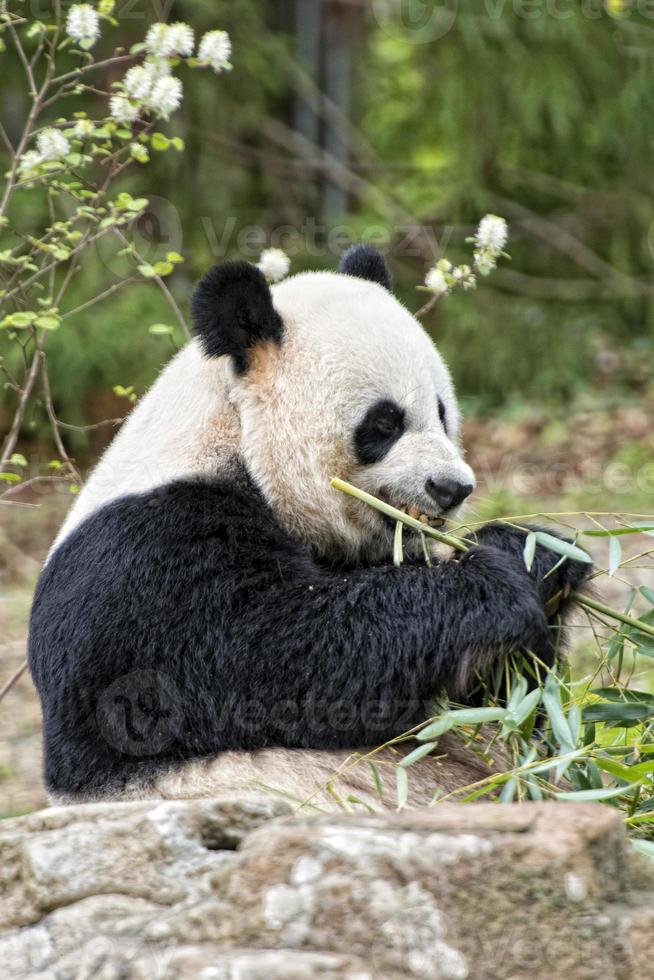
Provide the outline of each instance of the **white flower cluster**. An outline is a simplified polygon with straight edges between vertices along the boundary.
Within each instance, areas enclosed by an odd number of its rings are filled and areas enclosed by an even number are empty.
[[[181,105],[183,89],[181,81],[170,73],[170,66],[166,59],[147,60],[143,65],[131,67],[124,77],[122,90],[110,98],[110,113],[120,123],[132,123],[141,112],[152,112],[159,118],[167,119]]]
[[[453,266],[449,260],[443,258],[428,272],[425,278],[425,286],[438,297],[449,294],[455,287],[462,287],[465,291],[476,286],[476,279],[469,265]]]
[[[166,58],[181,56],[187,57],[193,54],[195,43],[194,33],[190,26],[183,22],[178,22],[171,24],[161,22],[153,24],[149,29],[145,41],[146,50],[151,54],[157,57]]]
[[[19,169],[21,176],[25,179],[35,176],[40,165],[45,162],[63,160],[71,151],[71,144],[65,135],[57,129],[49,127],[38,132],[36,137],[37,149],[25,152],[20,158]]]
[[[228,33],[222,30],[213,30],[205,34],[201,40],[198,51],[198,59],[201,65],[210,67],[217,73],[231,69],[230,59],[232,47]]]
[[[496,268],[498,258],[505,254],[504,248],[508,240],[508,227],[505,219],[488,213],[481,221],[474,237],[466,240],[474,244],[474,271],[466,264],[454,267],[446,257],[438,261],[434,267],[429,270],[425,278],[425,287],[437,297],[445,296],[458,286],[466,290],[476,287],[476,273],[486,276]]]
[[[94,124],[89,118],[80,118],[75,124],[72,132],[75,137],[83,140],[89,138],[93,132],[94,128]]]
[[[192,57],[195,45],[194,31],[184,22],[167,23],[159,22],[150,26],[145,39],[144,46],[148,54],[145,62],[128,70],[123,80],[121,89],[110,98],[110,115],[121,124],[132,124],[141,113],[152,113],[158,118],[166,119],[181,105],[183,94],[182,82],[172,74],[171,58]],[[199,45],[198,64],[211,67],[217,72],[230,68],[231,43],[227,32],[216,30],[204,35]]]
[[[288,275],[290,268],[290,260],[288,256],[282,249],[276,248],[270,248],[263,251],[257,264],[257,268],[261,271],[267,280],[271,283],[278,282]]]
[[[88,3],[72,4],[69,10],[66,25],[66,33],[85,48],[91,47],[100,36],[100,18],[98,12]]]
[[[475,246],[474,257],[476,267],[481,275],[487,275],[496,268],[498,258],[504,254],[504,249],[508,240],[508,228],[506,220],[493,214],[487,214],[480,223],[475,236],[472,240]]]

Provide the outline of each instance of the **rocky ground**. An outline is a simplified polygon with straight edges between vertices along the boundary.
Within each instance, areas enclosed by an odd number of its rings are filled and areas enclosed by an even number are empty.
[[[580,412],[569,418],[554,418],[542,412],[520,413],[519,417],[488,421],[472,419],[466,424],[464,440],[480,483],[471,508],[471,520],[548,511],[610,511],[654,513],[654,404],[648,404]],[[55,494],[36,501],[37,507],[0,506],[0,688],[23,662],[31,593],[42,561],[71,498],[64,494]],[[28,674],[24,674],[0,703],[0,817],[23,813],[40,807],[46,802],[40,779],[40,721],[37,700]],[[654,558],[635,560],[640,551],[653,541],[640,535],[623,539],[624,557],[635,559],[612,579],[602,577],[597,589],[608,603],[624,609],[630,583],[654,587]],[[589,635],[582,616],[573,632],[576,659],[583,659],[583,648]],[[599,566],[607,567],[607,541],[595,541],[590,543]],[[560,518],[573,526],[592,526],[592,520],[573,516]]]
[[[654,881],[650,862],[636,855],[626,841],[620,815],[606,806],[553,803],[516,807],[442,805],[436,809],[375,816],[290,817],[286,803],[218,800],[104,804],[53,809],[0,823],[0,960],[5,980],[51,980],[56,977],[138,980],[418,980],[528,980],[535,975],[543,980],[647,980],[654,955]]]

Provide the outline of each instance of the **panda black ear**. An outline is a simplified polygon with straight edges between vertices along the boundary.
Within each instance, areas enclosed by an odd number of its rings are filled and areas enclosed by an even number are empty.
[[[191,310],[194,328],[207,357],[231,355],[240,374],[246,372],[248,367],[250,350],[259,343],[268,340],[280,343],[283,336],[283,321],[273,306],[271,290],[263,274],[254,266],[245,262],[229,262],[209,270],[198,283],[191,300]]]
[[[383,256],[379,251],[371,246],[361,244],[351,246],[342,258],[339,267],[339,272],[378,283],[392,292],[392,278]]]

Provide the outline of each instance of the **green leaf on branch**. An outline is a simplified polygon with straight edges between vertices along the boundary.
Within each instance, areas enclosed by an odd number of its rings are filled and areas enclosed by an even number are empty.
[[[620,566],[622,559],[622,548],[619,540],[616,536],[609,539],[609,555],[608,574],[611,578]]]
[[[537,541],[543,546],[556,553],[577,561],[592,564],[592,558],[584,551],[575,545],[542,531],[534,532]]]
[[[163,278],[171,274],[174,270],[174,266],[172,262],[168,261],[159,261],[154,264],[154,270],[155,274]]]
[[[148,332],[153,335],[172,335],[174,331],[174,327],[168,324],[158,323],[154,323],[148,328]]]
[[[558,800],[575,802],[596,801],[604,801],[624,795],[640,787],[640,783],[634,783],[623,787],[619,787],[573,791],[557,792],[555,795]]]
[[[560,685],[555,675],[550,673],[547,678],[542,694],[542,699],[554,736],[560,745],[569,751],[575,750],[576,741],[570,728],[562,707]]]
[[[537,543],[535,532],[529,532],[526,539],[524,549],[524,559],[527,570],[531,571],[535,555]]]
[[[0,327],[5,328],[23,329],[31,326],[37,317],[37,313],[33,311],[24,311],[7,315],[0,323]]]
[[[36,327],[51,331],[57,330],[61,324],[61,318],[56,314],[51,313],[47,314],[43,314],[38,316],[34,322]]]
[[[641,524],[632,523],[632,525],[621,527],[605,530],[586,530],[581,532],[586,536],[601,538],[606,537],[615,537],[632,534],[654,532],[654,523],[650,522],[645,522]]]
[[[424,741],[434,739],[455,727],[469,725],[479,725],[494,721],[501,721],[505,719],[508,713],[507,708],[495,707],[483,707],[479,708],[471,708],[453,709],[445,712],[439,717],[416,735],[417,740]]]
[[[438,743],[435,741],[422,744],[407,755],[399,764],[402,767],[406,768],[413,764],[432,752],[436,748]]]
[[[625,727],[630,727],[637,722],[644,721],[654,718],[654,704],[618,702],[607,702],[588,705],[583,709],[583,719],[584,723],[593,722],[600,722],[623,725]]]
[[[171,140],[163,134],[159,132],[152,133],[151,144],[152,149],[159,152],[163,152],[167,150],[171,144]]]

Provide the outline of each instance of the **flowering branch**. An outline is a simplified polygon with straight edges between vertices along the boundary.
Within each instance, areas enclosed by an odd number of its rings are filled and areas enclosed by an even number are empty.
[[[0,34],[10,38],[23,69],[31,103],[15,147],[0,122],[0,141],[8,155],[9,165],[0,206],[0,338],[19,347],[24,367],[23,379],[12,375],[8,390],[15,391],[18,399],[13,420],[3,444],[0,479],[15,489],[22,476],[15,452],[23,421],[41,373],[45,409],[59,460],[54,461],[76,490],[81,477],[64,443],[50,387],[45,350],[48,334],[59,330],[63,324],[125,286],[150,279],[161,290],[186,338],[189,334],[187,323],[166,280],[184,257],[170,251],[159,261],[146,261],[135,246],[131,229],[149,205],[147,199],[116,191],[116,182],[127,168],[148,164],[151,152],[184,151],[183,140],[154,130],[158,121],[166,122],[183,102],[183,84],[177,73],[178,66],[211,70],[217,75],[230,70],[231,42],[225,31],[209,30],[197,43],[192,28],[183,22],[150,24],[143,41],[124,54],[121,48],[113,56],[95,62],[92,51],[105,29],[118,26],[113,18],[114,0],[71,4],[64,16],[60,0],[54,0],[51,23],[12,14],[7,0],[0,0]],[[111,231],[133,269],[121,282],[107,285],[63,314],[61,308],[75,274],[88,250]],[[14,209],[14,200],[19,194],[40,192],[44,200],[44,227],[40,233],[24,233],[19,223],[25,209]],[[106,99],[106,115],[92,119],[85,110],[63,115],[61,107],[69,95],[99,94]],[[108,92],[89,78],[102,78],[126,63],[132,64]],[[57,70],[61,54],[77,55],[82,63],[72,70]],[[163,333],[163,325],[153,325],[151,333]],[[50,118],[55,106],[58,118]]]
[[[508,228],[505,219],[488,213],[480,223],[474,236],[465,240],[474,245],[473,266],[466,264],[455,266],[446,258],[442,258],[427,272],[424,285],[418,288],[432,294],[427,302],[416,313],[416,317],[422,317],[434,307],[440,298],[447,295],[457,288],[461,288],[466,291],[476,287],[478,275],[486,277],[496,268],[499,257],[510,258],[504,250],[508,239]]]

